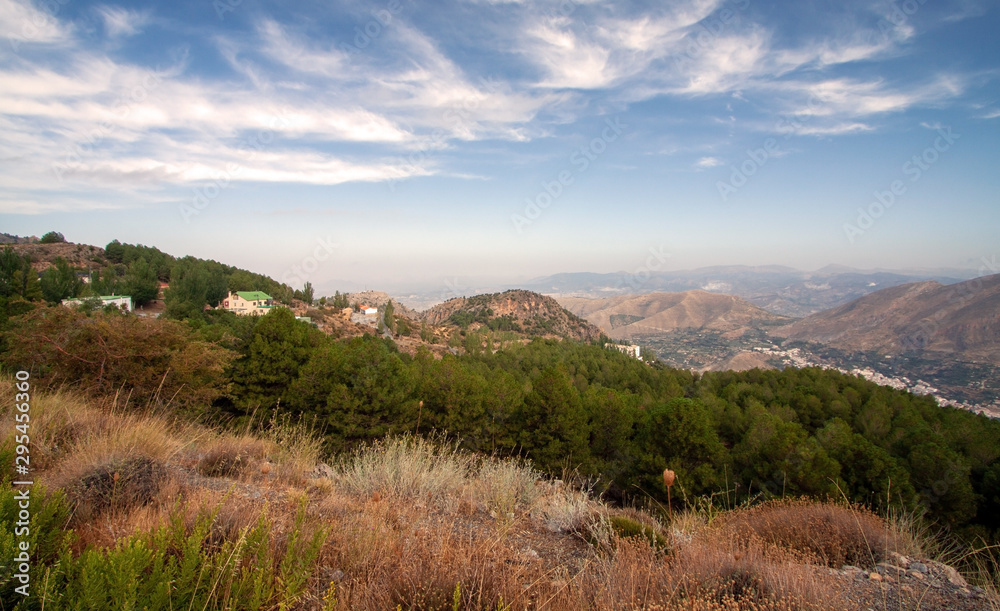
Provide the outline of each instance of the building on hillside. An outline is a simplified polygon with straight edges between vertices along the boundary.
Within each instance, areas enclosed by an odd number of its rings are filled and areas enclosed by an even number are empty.
[[[258,314],[263,315],[270,311],[274,306],[273,299],[266,293],[259,291],[238,291],[229,293],[222,303],[223,308],[239,315],[251,315]]]
[[[378,314],[378,310],[376,307],[372,307],[364,305],[361,305],[360,308],[361,312],[367,316],[372,316]]]
[[[641,347],[637,345],[630,345],[612,344],[610,343],[606,345],[610,349],[616,349],[637,359],[641,360]]]
[[[110,305],[116,306],[124,311],[133,312],[133,305],[131,296],[121,296],[113,295],[111,296],[103,296],[87,298],[62,300],[62,305],[69,307],[79,306],[88,301],[100,301],[100,306],[103,307]]]

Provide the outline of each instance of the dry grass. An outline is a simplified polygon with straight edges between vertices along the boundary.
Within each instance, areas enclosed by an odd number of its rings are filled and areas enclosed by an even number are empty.
[[[250,435],[221,435],[206,441],[200,445],[201,454],[198,459],[197,468],[200,473],[209,477],[227,477],[232,478],[242,476],[255,467],[260,468],[259,463],[276,450],[274,444]]]
[[[757,540],[763,545],[780,549],[792,550],[809,555],[816,561],[830,567],[839,568],[846,564],[870,568],[887,557],[889,553],[899,549],[892,530],[885,521],[867,509],[801,499],[773,501],[733,511],[716,521],[715,527],[727,538],[743,541]]]
[[[823,565],[872,564],[890,550],[914,556],[923,536],[903,519],[886,523],[868,512],[850,507],[801,501],[773,503],[723,513],[694,511],[678,514],[668,530],[645,511],[609,508],[582,487],[544,480],[527,462],[478,456],[458,451],[456,446],[407,437],[376,442],[336,461],[331,478],[310,479],[319,457],[319,443],[309,430],[280,424],[264,435],[222,433],[150,414],[126,414],[64,392],[35,397],[32,426],[45,462],[39,479],[77,494],[76,550],[89,545],[109,547],[128,534],[153,530],[180,514],[190,526],[202,509],[212,508],[214,517],[206,545],[216,547],[239,538],[262,519],[267,519],[274,557],[280,555],[292,534],[295,509],[303,495],[308,495],[306,533],[322,528],[330,533],[299,609],[451,609],[457,595],[460,609],[620,609],[838,609],[839,598]],[[10,394],[9,384],[0,383],[0,398]]]

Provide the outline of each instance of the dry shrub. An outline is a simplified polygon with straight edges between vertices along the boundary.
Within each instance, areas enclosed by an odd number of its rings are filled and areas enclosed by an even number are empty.
[[[772,501],[749,508],[735,510],[717,520],[716,526],[724,536],[745,542],[755,538],[767,546],[791,550],[806,554],[828,566],[838,568],[846,564],[867,567],[872,567],[886,557],[890,551],[896,551],[895,539],[884,521],[867,509],[801,499]]]
[[[438,445],[420,438],[410,437],[399,437],[374,442],[360,448],[340,462],[337,469],[336,481],[338,485],[353,493],[365,495],[379,494],[390,497],[425,500],[441,505],[450,505],[449,501],[455,502],[467,485],[467,479],[474,467],[473,456],[461,452],[453,445]]]
[[[594,521],[597,510],[596,505],[587,491],[564,487],[559,487],[543,495],[535,502],[531,512],[533,518],[551,532],[567,533],[568,532],[581,533],[585,531],[586,527]]]
[[[236,477],[243,474],[255,462],[266,457],[271,445],[262,440],[248,436],[235,437],[231,436],[223,436],[207,442],[203,447],[203,453],[198,461],[197,468],[201,474],[211,477]]]
[[[11,336],[16,337],[5,354],[0,355],[0,361],[10,369],[31,368],[34,385],[68,384],[93,396],[108,396],[125,387],[132,406],[165,405],[195,408],[207,406],[223,392],[225,367],[234,355],[232,351],[199,339],[191,329],[180,322],[162,319],[141,319],[131,316],[99,312],[89,315],[61,306],[37,308],[23,316],[11,319]]]
[[[393,609],[400,605],[408,609],[451,609],[457,586],[462,609],[497,609],[500,602],[515,609],[529,607],[531,602],[552,595],[551,586],[538,562],[529,561],[497,530],[485,536],[468,536],[455,531],[452,524],[407,504],[403,499],[371,502],[331,530],[329,562],[347,573],[347,577],[336,586],[336,596],[341,609]]]
[[[480,505],[487,511],[499,516],[509,517],[518,512],[529,509],[539,497],[540,491],[536,483],[540,475],[528,462],[511,459],[499,459],[494,457],[483,459],[476,472],[472,487],[475,502]]]
[[[275,449],[274,457],[277,469],[275,474],[278,479],[291,484],[300,485],[305,481],[306,473],[314,469],[322,456],[323,441],[320,435],[312,428],[300,423],[295,423],[288,420],[281,420],[277,419],[272,420],[270,428],[266,437],[273,445]]]
[[[126,511],[149,504],[157,495],[163,482],[166,478],[166,470],[163,464],[147,457],[137,456],[114,460],[110,462],[96,466],[84,474],[79,481],[68,489],[69,500],[75,505],[75,519],[83,521],[89,520],[110,509],[118,511]]]

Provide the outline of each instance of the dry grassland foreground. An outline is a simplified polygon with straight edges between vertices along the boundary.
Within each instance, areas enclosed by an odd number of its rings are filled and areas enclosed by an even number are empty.
[[[323,461],[320,442],[306,431],[276,420],[259,432],[216,430],[160,412],[139,409],[118,396],[98,402],[66,389],[32,396],[31,595],[19,595],[10,570],[17,546],[12,535],[17,510],[8,476],[0,509],[0,609],[355,609],[610,610],[614,609],[759,610],[836,609],[997,609],[995,591],[967,583],[979,578],[927,559],[930,541],[905,519],[886,520],[862,508],[804,500],[777,501],[721,512],[710,507],[677,514],[669,525],[661,515],[609,506],[583,488],[546,478],[522,460],[469,454],[440,439],[389,438]],[[3,462],[13,464],[14,380],[2,380]]]

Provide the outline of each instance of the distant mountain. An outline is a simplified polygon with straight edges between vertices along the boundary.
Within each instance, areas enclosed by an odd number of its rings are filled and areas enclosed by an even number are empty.
[[[780,266],[717,266],[681,271],[638,273],[563,273],[533,280],[521,285],[526,289],[558,297],[579,297],[596,298],[662,292],[676,293],[695,290],[738,296],[765,310],[786,316],[801,317],[834,307],[882,289],[918,281],[931,280],[946,284],[961,282],[964,278],[926,272],[899,272],[876,270],[856,270],[840,266],[829,266],[813,273]],[[961,273],[950,269],[948,273]]]
[[[456,298],[437,305],[422,313],[421,320],[432,325],[451,325],[475,329],[486,328],[501,331],[513,331],[529,336],[555,336],[585,341],[598,339],[601,335],[600,329],[566,310],[553,298],[524,290],[515,289],[504,292]]]
[[[962,360],[1000,365],[1000,273],[945,286],[933,281],[912,283],[881,290],[827,311],[814,314],[791,324],[771,330],[771,335],[792,340],[822,343],[846,351],[875,351],[886,354],[918,354],[954,357]]]
[[[35,236],[23,237],[6,233],[0,233],[0,244],[20,244],[35,243],[39,242],[39,238]]]
[[[598,326],[613,339],[631,339],[641,337],[658,336],[682,329],[710,330],[725,333],[789,322],[789,318],[768,312],[738,297],[716,294],[700,290],[694,290],[678,293],[653,293],[636,296],[632,295],[599,299],[561,297],[556,300],[571,312]]]

